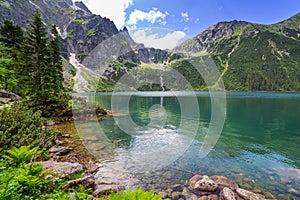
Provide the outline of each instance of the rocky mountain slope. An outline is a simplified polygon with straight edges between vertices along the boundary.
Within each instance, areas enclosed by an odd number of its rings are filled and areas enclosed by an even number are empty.
[[[177,51],[196,56],[198,52],[207,51],[212,57],[220,71],[227,90],[300,90],[300,14],[298,14],[282,22],[271,25],[267,25],[255,24],[242,21],[222,22],[213,26],[196,36],[184,42],[174,49]],[[179,63],[175,66],[180,69],[186,67]],[[200,87],[195,82],[193,86]],[[184,70],[189,71],[189,69]]]
[[[57,25],[61,38],[61,54],[67,61],[74,53],[80,64],[75,68],[80,69],[81,64],[87,56],[96,51],[96,47],[106,40],[114,36],[122,38],[122,44],[127,50],[126,55],[121,55],[112,59],[119,63],[125,63],[130,62],[138,64],[142,62],[150,63],[151,62],[158,62],[166,59],[168,53],[162,50],[150,48],[146,48],[141,44],[136,44],[129,35],[128,31],[125,27],[123,30],[118,30],[113,22],[107,18],[92,14],[86,6],[81,2],[74,2],[71,0],[2,0],[0,2],[0,24],[5,20],[9,20],[25,29],[28,25],[34,11],[38,9],[41,14],[45,24],[50,28],[53,24]],[[114,69],[109,65],[99,65],[98,61],[100,58],[89,56],[89,61],[85,63],[87,68],[99,70],[104,72],[107,68]],[[95,80],[89,80],[94,79],[95,75],[88,72],[84,75],[85,79],[85,82],[95,82]],[[68,71],[65,76],[70,80],[71,75]],[[69,72],[69,67],[65,61],[65,67]],[[102,77],[107,78],[101,74],[97,78]],[[114,70],[113,69],[114,73],[120,73]]]

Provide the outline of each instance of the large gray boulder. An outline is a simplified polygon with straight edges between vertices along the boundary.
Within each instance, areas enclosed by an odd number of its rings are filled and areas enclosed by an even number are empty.
[[[54,172],[55,173],[65,176],[71,175],[84,172],[83,171],[83,167],[82,165],[78,163],[62,162],[58,162],[51,160],[43,162],[40,163],[42,164],[44,169],[48,169]]]

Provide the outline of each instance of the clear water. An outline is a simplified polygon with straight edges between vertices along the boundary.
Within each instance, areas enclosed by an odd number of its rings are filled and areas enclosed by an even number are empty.
[[[131,96],[129,103],[129,115],[123,115],[117,112],[115,117],[106,117],[100,121],[84,121],[77,126],[82,138],[86,139],[87,145],[102,162],[108,163],[112,166],[117,165],[135,176],[139,181],[140,186],[150,189],[162,190],[173,184],[178,183],[184,184],[194,173],[226,176],[238,182],[241,187],[262,192],[260,193],[270,192],[279,199],[300,199],[299,195],[292,191],[300,189],[300,93],[239,92],[235,93],[227,93],[227,110],[225,124],[221,135],[214,149],[203,159],[199,159],[199,150],[211,119],[211,100],[207,92],[197,92],[200,114],[200,118],[193,118],[193,115],[183,116],[178,99],[160,92],[143,92]],[[173,147],[165,151],[175,150],[173,154],[150,156],[146,159],[142,156],[131,163],[130,156],[138,154],[148,156],[148,152],[170,145],[177,143],[180,150]],[[130,116],[139,129],[132,129],[130,135],[116,125],[116,118],[129,118]],[[106,108],[111,109],[111,97],[109,93],[97,93],[96,96],[89,94],[91,100]],[[166,114],[162,126],[150,126],[150,117],[155,118],[155,114],[159,115],[161,110],[155,109],[154,105],[162,105]],[[199,129],[194,135],[185,132],[189,129],[179,130],[182,117],[186,119],[191,127],[196,123],[199,123]],[[143,167],[167,162],[168,165],[160,167],[154,170],[150,168],[142,173],[133,173],[139,165]],[[121,93],[118,98],[122,100],[127,93]],[[180,144],[188,145],[187,149],[180,149]],[[151,134],[157,135],[149,139]],[[142,140],[141,136],[148,136]],[[155,131],[161,132],[158,136]]]

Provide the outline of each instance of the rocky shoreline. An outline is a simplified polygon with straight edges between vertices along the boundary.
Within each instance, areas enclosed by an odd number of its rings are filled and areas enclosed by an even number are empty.
[[[111,193],[111,191],[131,190],[139,187],[138,180],[128,174],[118,171],[114,171],[103,164],[97,163],[93,156],[85,149],[81,143],[80,139],[68,134],[63,135],[59,135],[55,140],[55,145],[49,149],[51,159],[42,163],[44,168],[52,171],[62,176],[66,176],[78,173],[82,173],[82,178],[69,181],[63,188],[67,192],[70,188],[77,189],[81,185],[94,190],[93,195],[95,199]],[[208,176],[204,174],[197,174],[188,180],[186,180],[187,184],[176,184],[169,186],[166,190],[160,191],[156,191],[163,199],[202,200],[215,200],[219,199],[224,200],[252,200],[277,199],[269,192],[251,191],[239,187],[238,183],[224,176]]]

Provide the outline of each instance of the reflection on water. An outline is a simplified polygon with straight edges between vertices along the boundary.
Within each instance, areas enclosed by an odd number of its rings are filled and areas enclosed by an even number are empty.
[[[209,125],[211,114],[210,97],[205,93],[199,93],[198,100],[200,111],[200,119],[196,118],[192,109],[187,112],[182,112],[177,98],[169,96],[163,97],[154,93],[142,93],[143,95],[132,96],[130,100],[130,112],[128,116],[121,116],[120,118],[130,117],[140,128],[132,130],[131,134],[126,133],[119,128],[113,117],[107,117],[100,121],[86,122],[78,125],[81,135],[87,147],[103,162],[108,162],[112,166],[118,166],[119,169],[133,171],[140,167],[144,170],[143,174],[136,174],[145,188],[161,189],[175,183],[182,183],[194,173],[204,173],[210,175],[223,175],[236,180],[243,187],[247,189],[259,189],[272,192],[276,195],[286,194],[291,198],[300,198],[295,194],[290,193],[291,189],[300,188],[300,153],[299,149],[300,139],[300,93],[229,93],[227,101],[227,115],[225,125],[221,137],[212,152],[203,159],[199,159],[199,150]],[[109,109],[110,105],[110,95],[103,96],[99,95],[95,97],[97,103]],[[161,169],[147,173],[148,165],[158,165],[166,159],[173,163]],[[150,119],[162,120],[159,126],[152,125]],[[194,136],[190,128],[197,123],[198,131]],[[179,126],[183,117],[186,123],[184,127]],[[165,155],[156,155],[164,149]],[[162,109],[162,105],[164,115],[160,116]],[[103,130],[99,134],[99,127]],[[188,149],[182,147],[189,145]]]

